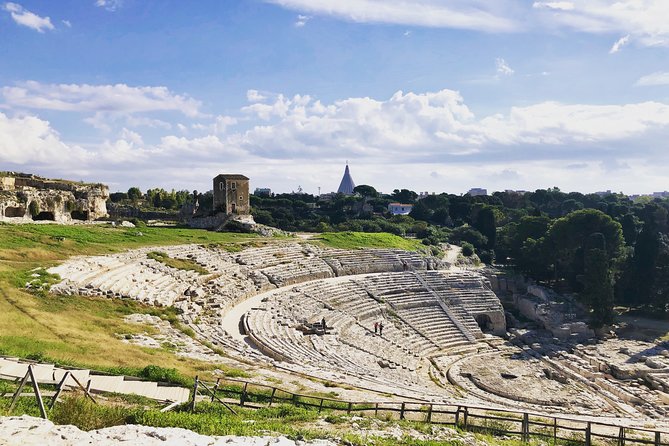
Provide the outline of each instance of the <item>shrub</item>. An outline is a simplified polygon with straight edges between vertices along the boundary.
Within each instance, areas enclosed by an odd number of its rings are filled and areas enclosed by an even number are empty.
[[[40,212],[40,207],[38,202],[36,201],[31,201],[29,205],[29,211],[32,217],[36,217]]]
[[[474,253],[474,247],[471,243],[467,242],[463,242],[461,243],[462,251],[462,255],[466,257],[471,257]]]
[[[154,381],[167,382],[187,386],[191,384],[191,380],[188,378],[180,374],[177,369],[171,368],[165,368],[154,365],[147,366],[139,372],[139,377],[145,378]]]
[[[74,425],[81,429],[86,431],[125,424],[129,418],[132,412],[128,409],[122,406],[112,406],[98,405],[82,397],[69,396],[64,398],[55,406],[50,418],[55,424]]]

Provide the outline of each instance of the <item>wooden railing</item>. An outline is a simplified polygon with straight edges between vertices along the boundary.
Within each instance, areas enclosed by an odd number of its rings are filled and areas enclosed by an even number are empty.
[[[370,416],[391,419],[409,420],[450,426],[474,432],[518,436],[524,441],[535,439],[551,440],[555,443],[569,443],[587,446],[602,444],[623,446],[630,444],[669,446],[669,431],[664,431],[618,425],[611,423],[472,405],[418,402],[414,401],[394,402],[361,402],[349,401],[323,396],[303,395],[272,386],[231,378],[222,378],[214,382],[200,381],[196,376],[190,408],[195,409],[196,400],[210,399],[224,404],[231,409],[230,405],[253,408],[268,407],[279,404],[289,404],[319,411],[327,411]]]

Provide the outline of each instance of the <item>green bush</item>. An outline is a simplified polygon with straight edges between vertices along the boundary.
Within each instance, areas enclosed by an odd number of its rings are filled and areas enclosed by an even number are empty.
[[[474,254],[475,250],[473,245],[471,243],[467,242],[463,242],[461,243],[462,251],[462,255],[466,257],[470,257]]]
[[[82,397],[67,396],[56,404],[51,414],[51,419],[55,424],[74,425],[81,429],[86,431],[125,424],[129,421],[133,411],[123,406],[112,406],[98,405],[87,399]]]
[[[180,374],[177,369],[171,368],[165,368],[154,365],[148,365],[139,372],[139,377],[154,381],[167,382],[187,386],[188,386],[192,383],[190,379]]]
[[[29,211],[32,217],[36,217],[40,212],[40,208],[39,203],[35,201],[31,201],[29,205]]]

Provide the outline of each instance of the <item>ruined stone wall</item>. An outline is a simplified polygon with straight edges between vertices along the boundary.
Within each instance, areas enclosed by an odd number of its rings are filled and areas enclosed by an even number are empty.
[[[10,173],[0,177],[0,221],[14,222],[18,223],[45,220],[63,223],[69,223],[77,220],[90,221],[107,217],[106,201],[109,197],[109,191],[107,186],[100,184],[87,184],[71,182],[60,180],[52,180],[25,174],[16,174]]]

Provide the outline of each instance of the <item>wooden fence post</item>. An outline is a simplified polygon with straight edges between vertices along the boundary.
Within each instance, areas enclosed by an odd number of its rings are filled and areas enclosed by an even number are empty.
[[[217,378],[217,380],[212,390],[212,394],[211,401],[213,404],[215,397],[215,395],[218,389],[220,381],[220,378]]]
[[[272,404],[274,399],[275,393],[277,389],[274,387],[273,386],[272,391],[270,398],[269,406],[271,407]]]
[[[468,408],[466,407],[465,406],[463,414],[464,422],[464,429],[467,430],[468,430]]]
[[[375,404],[375,409],[374,416],[377,417],[378,415],[379,404],[377,401]]]
[[[321,398],[319,407],[318,412],[319,414],[322,410],[322,408],[324,403],[324,399],[322,398]]]
[[[526,413],[523,414],[522,427],[521,429],[522,433],[522,441],[527,442],[529,441],[529,415]]]
[[[67,379],[70,375],[70,371],[66,371],[66,372],[63,377],[60,381],[58,385],[57,384],[56,392],[52,398],[49,405],[50,411],[54,406],[59,397],[63,390],[65,383]]]
[[[402,402],[400,412],[400,420],[404,420],[405,418],[405,402]]]
[[[426,418],[426,422],[430,423],[432,422],[432,418],[433,404],[430,404],[428,408],[427,416]]]
[[[591,422],[587,422],[585,434],[585,446],[591,446]]]
[[[29,376],[28,370],[20,382],[19,386],[14,394],[8,410],[8,414],[10,414],[14,407],[22,390],[26,383],[30,375]]]
[[[553,429],[554,445],[557,440],[557,417],[554,417]]]
[[[661,435],[659,431],[656,431],[655,434],[655,446],[660,446],[661,444]]]
[[[196,375],[194,382],[193,393],[192,400],[190,406],[190,412],[193,412],[195,408],[197,394],[199,381],[197,376]]]
[[[35,377],[33,368],[32,364],[28,366],[28,372],[30,375],[31,382],[36,396],[36,398],[42,419],[48,419],[44,405],[40,390],[37,381]]]
[[[248,382],[245,382],[244,386],[240,395],[240,406],[244,406],[247,396],[247,390]]]
[[[459,419],[461,408],[462,407],[458,406],[455,415],[455,425],[456,429],[459,424]]]
[[[349,402],[348,405],[347,410],[347,414],[350,414],[352,410],[352,402]]]
[[[620,446],[624,446],[625,444],[625,428],[622,426],[621,425],[619,432],[619,438],[618,445]]]

